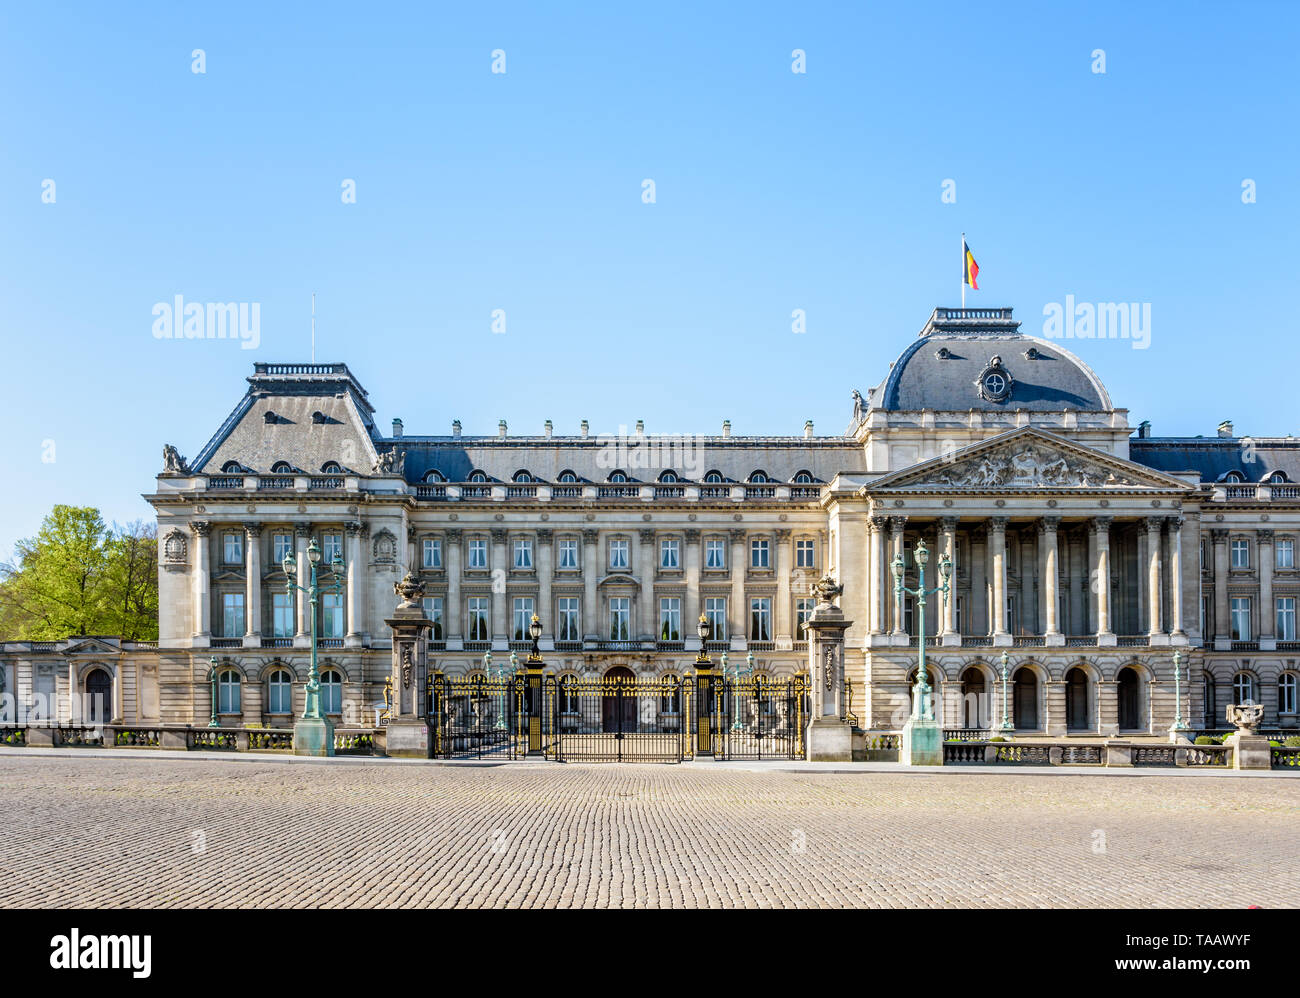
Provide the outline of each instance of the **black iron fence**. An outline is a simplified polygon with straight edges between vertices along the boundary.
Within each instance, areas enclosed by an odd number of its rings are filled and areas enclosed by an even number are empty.
[[[450,677],[435,675],[430,678],[428,714],[434,740],[434,757],[452,759],[477,758],[512,759],[522,753],[521,734],[527,729],[521,724],[524,687],[522,678]]]
[[[694,697],[694,680],[669,677],[656,679],[610,678],[586,680],[547,677],[542,701],[545,756],[558,761],[589,762],[678,762],[692,755],[690,720]]]
[[[717,700],[713,716],[713,757],[720,760],[796,759],[804,755],[804,731],[810,708],[806,683],[802,677],[775,681],[757,677],[738,680],[724,680],[717,683]]]

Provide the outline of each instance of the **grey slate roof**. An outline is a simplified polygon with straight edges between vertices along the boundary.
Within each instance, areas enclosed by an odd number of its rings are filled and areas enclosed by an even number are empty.
[[[1179,438],[1171,437],[1132,437],[1129,444],[1131,460],[1162,471],[1177,472],[1193,470],[1199,472],[1202,482],[1221,482],[1232,472],[1237,472],[1245,482],[1257,483],[1280,470],[1289,482],[1300,482],[1300,439],[1290,438],[1208,437]]]

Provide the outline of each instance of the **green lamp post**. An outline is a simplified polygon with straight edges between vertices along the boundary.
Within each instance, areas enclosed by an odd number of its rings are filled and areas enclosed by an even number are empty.
[[[1172,659],[1174,671],[1176,716],[1170,730],[1170,741],[1183,741],[1188,740],[1187,733],[1190,729],[1183,716],[1181,710],[1182,705],[1180,665],[1182,656],[1180,650],[1173,650]]]
[[[1001,721],[997,729],[999,733],[1005,736],[1013,732],[1014,728],[1009,715],[1008,700],[1009,653],[1005,650],[1000,655],[1000,669],[1002,693],[1002,704]]]
[[[730,730],[734,733],[743,732],[744,728],[739,705],[741,692],[740,687],[743,678],[752,678],[753,674],[754,657],[752,651],[746,655],[746,668],[743,673],[739,665],[733,670],[733,685],[731,693],[731,705],[733,717],[733,722]],[[724,664],[727,658],[724,652],[723,658]]]
[[[294,738],[295,755],[333,756],[333,728],[322,709],[318,665],[317,611],[320,592],[318,570],[321,554],[313,538],[307,549],[309,568],[308,584],[304,586],[296,582],[296,566],[292,555],[287,553],[283,558],[282,567],[286,577],[286,592],[292,598],[297,590],[307,598],[310,608],[310,663],[303,716],[295,725]],[[334,572],[334,582],[330,592],[341,595],[343,562],[337,551],[330,565]]]
[[[950,591],[951,562],[945,553],[938,564],[942,585],[928,590],[925,585],[925,568],[928,563],[929,552],[922,539],[918,544],[914,555],[918,570],[918,587],[914,589],[904,586],[906,566],[901,553],[894,558],[892,569],[895,579],[895,595],[900,601],[904,594],[914,595],[916,599],[916,617],[918,625],[918,669],[916,685],[914,689],[912,718],[919,720],[934,720],[926,663],[925,624],[926,597],[931,594],[941,594],[945,605]]]
[[[211,696],[211,709],[208,727],[213,728],[219,727],[218,714],[218,659],[214,656],[210,656],[210,667],[207,678],[210,684]]]

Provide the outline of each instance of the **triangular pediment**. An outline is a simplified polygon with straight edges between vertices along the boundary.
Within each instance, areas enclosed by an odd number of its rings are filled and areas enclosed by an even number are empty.
[[[62,654],[69,655],[85,655],[116,654],[121,650],[117,645],[94,636],[69,638],[70,643]]]
[[[1021,427],[875,480],[864,491],[893,490],[925,491],[930,490],[986,491],[990,490],[1127,489],[1186,491],[1192,487],[1179,479],[1035,428]]]

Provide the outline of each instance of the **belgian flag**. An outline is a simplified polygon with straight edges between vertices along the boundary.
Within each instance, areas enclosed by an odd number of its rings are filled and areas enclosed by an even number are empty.
[[[978,291],[978,286],[976,282],[979,271],[979,267],[963,237],[963,283]]]

